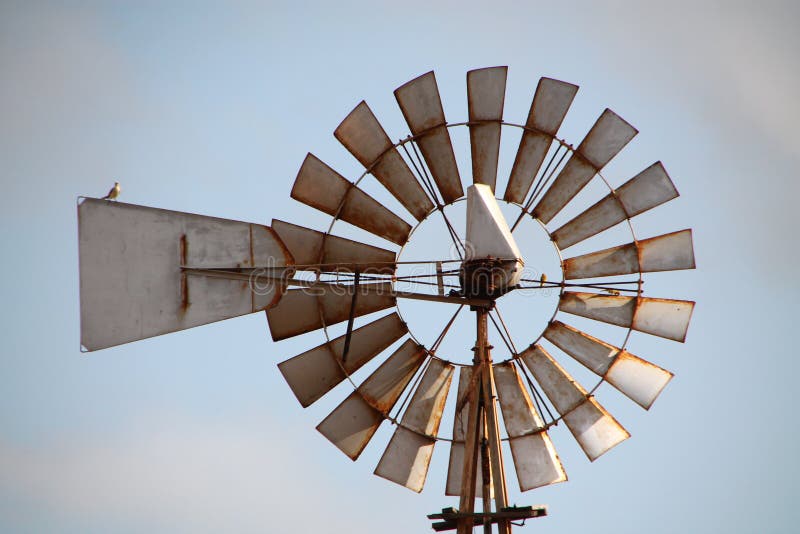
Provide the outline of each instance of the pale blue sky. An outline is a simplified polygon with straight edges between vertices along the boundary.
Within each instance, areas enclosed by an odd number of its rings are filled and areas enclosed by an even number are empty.
[[[649,414],[611,394],[602,400],[634,436],[591,465],[562,427],[552,434],[571,481],[511,498],[518,504],[549,504],[551,516],[521,532],[560,533],[791,532],[797,523],[797,449],[795,320],[797,316],[798,215],[800,39],[796,30],[800,9],[791,2],[605,2],[541,3],[407,2],[403,3],[17,2],[0,2],[0,241],[3,250],[0,364],[0,530],[7,532],[428,532],[426,514],[457,503],[443,494],[447,447],[437,449],[426,489],[420,496],[371,474],[390,431],[385,427],[357,463],[350,462],[313,428],[344,395],[344,390],[307,410],[299,408],[275,364],[317,343],[319,337],[272,343],[262,313],[88,355],[79,354],[76,196],[101,196],[118,179],[128,202],[266,223],[274,217],[320,228],[327,219],[287,197],[304,154],[311,151],[350,178],[358,177],[359,165],[333,138],[332,131],[359,100],[366,99],[393,139],[407,133],[391,91],[421,73],[435,68],[448,120],[466,120],[465,71],[490,65],[509,65],[505,118],[523,122],[539,76],[559,78],[582,86],[561,134],[576,143],[604,107],[611,107],[641,131],[607,173],[617,185],[655,160],[662,160],[683,196],[641,219],[642,236],[693,227],[698,270],[654,276],[645,289],[653,296],[698,300],[686,345],[634,335],[631,350],[677,373]]]

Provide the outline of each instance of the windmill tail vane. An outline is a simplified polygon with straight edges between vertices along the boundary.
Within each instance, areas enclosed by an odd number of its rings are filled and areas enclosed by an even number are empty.
[[[639,132],[610,109],[603,110],[577,146],[558,138],[559,130],[579,87],[546,77],[538,82],[527,118],[519,124],[503,120],[507,67],[491,67],[467,72],[468,119],[457,124],[446,121],[435,73],[428,71],[393,92],[411,134],[394,144],[366,102],[360,102],[334,131],[334,136],[365,170],[352,182],[311,153],[305,157],[291,190],[291,198],[332,217],[327,230],[318,230],[277,219],[265,225],[84,197],[78,203],[82,349],[94,351],[256,312],[264,311],[273,341],[323,333],[322,343],[277,365],[298,403],[307,408],[346,382],[354,387],[316,428],[351,460],[357,460],[386,420],[395,428],[374,471],[378,476],[421,493],[437,442],[450,445],[444,495],[458,498],[458,505],[430,515],[434,531],[472,532],[476,526],[506,534],[516,525],[547,514],[545,506],[511,506],[505,461],[510,461],[521,492],[568,480],[548,430],[562,421],[591,462],[631,436],[593,394],[605,382],[644,409],[649,409],[674,375],[627,350],[631,331],[684,342],[695,302],[643,295],[644,274],[695,268],[691,229],[640,238],[634,232],[632,219],[679,196],[662,162],[653,163],[614,189],[601,171]],[[541,334],[519,350],[499,309],[510,295],[551,289],[558,292],[557,303]],[[525,253],[518,243],[526,219],[534,219],[552,242],[562,273],[527,275]],[[402,254],[416,228],[428,221],[441,225],[447,238],[440,247],[458,256],[409,261]],[[400,300],[413,300],[431,308],[431,318],[445,326],[432,343],[422,343],[396,308]],[[450,361],[437,353],[459,314],[474,314],[474,338]],[[569,257],[565,251],[613,228],[628,228],[631,240]],[[519,133],[519,144],[508,177],[498,176],[502,133],[511,129]],[[571,325],[580,316],[580,324],[612,325],[628,330],[623,343],[613,344]],[[459,169],[450,129],[468,127],[471,169]],[[402,213],[394,212],[359,186],[373,179],[401,205]],[[575,199],[591,182],[608,190],[587,208],[575,209]],[[336,234],[343,222],[380,240],[380,247]],[[494,326],[511,357],[495,361],[489,333]],[[586,386],[572,376],[563,363],[577,364],[599,380]],[[464,229],[452,223],[455,208],[467,213]],[[447,408],[452,414],[452,429],[439,432]],[[507,221],[504,213],[513,208],[520,211]],[[362,380],[361,368],[374,369]],[[464,172],[472,177],[464,188]]]

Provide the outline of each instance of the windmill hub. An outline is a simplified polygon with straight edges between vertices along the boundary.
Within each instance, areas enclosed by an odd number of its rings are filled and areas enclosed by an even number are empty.
[[[521,253],[512,235],[509,227],[498,205],[491,187],[483,184],[474,184],[467,188],[467,209],[466,256],[460,270],[460,281],[463,295],[470,297],[496,298],[513,289],[521,278],[524,265]]]

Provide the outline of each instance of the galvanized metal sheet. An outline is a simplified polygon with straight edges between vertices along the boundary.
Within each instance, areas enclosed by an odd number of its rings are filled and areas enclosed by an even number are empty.
[[[651,298],[641,298],[633,322],[633,328],[639,331],[680,342],[684,342],[695,303],[691,301]]]
[[[661,163],[657,162],[646,169],[591,207],[552,233],[552,237],[560,248],[564,249],[588,238],[625,220],[662,204],[678,196],[678,193]]]
[[[455,367],[440,360],[432,360],[421,380],[402,418],[402,427],[398,427],[375,470],[375,474],[420,493],[423,488],[435,443],[434,439],[427,436],[436,436]]]
[[[355,391],[318,425],[317,429],[351,459],[356,460],[396,402],[424,360],[426,353],[424,349],[411,340],[408,340],[393,354]]]
[[[267,311],[268,323],[273,340],[277,341],[309,332],[337,323],[348,320],[353,296],[350,286],[335,286],[319,284],[315,286],[287,291],[277,306]],[[359,286],[354,316],[358,317],[394,306],[397,300],[392,296],[392,283],[373,283]]]
[[[617,296],[593,293],[573,292],[565,292],[562,296],[558,310],[623,327],[631,327],[635,330],[680,342],[684,341],[695,302],[689,301],[641,297]]]
[[[578,90],[578,86],[561,81],[543,77],[539,81],[525,126],[537,131],[524,130],[503,200],[520,204],[524,203],[525,199],[558,130]]]
[[[472,368],[464,366],[459,368],[459,376],[457,398],[459,403],[464,398],[462,410],[454,415],[453,438],[450,449],[445,495],[450,496],[459,496],[461,492],[461,484],[463,473],[463,468],[465,441],[467,433],[470,404],[465,396],[472,377]],[[476,487],[475,494],[480,496],[483,485],[482,469],[476,469]],[[490,484],[490,496],[494,497],[493,485]]]
[[[635,216],[680,196],[661,162],[656,162],[618,188],[615,192],[629,216]]]
[[[528,349],[521,354],[522,359],[563,419],[572,434],[589,459],[593,461],[631,435],[592,397],[587,397],[587,391],[570,376],[544,349],[537,345]]]
[[[553,321],[544,332],[545,338],[593,372],[600,376],[604,376],[619,352],[619,349],[559,321]]]
[[[591,179],[599,171],[639,132],[611,110],[606,109],[591,128],[589,132],[534,209],[533,214],[547,225],[563,208]]]
[[[628,244],[570,258],[564,259],[564,275],[566,280],[619,275],[625,274],[638,273],[640,265],[637,247],[635,243]]]
[[[522,255],[517,245],[491,188],[483,184],[475,184],[468,187],[467,212],[467,227],[466,236],[470,249],[470,259],[485,259],[490,258],[513,259],[521,259]]]
[[[482,183],[488,185],[495,191],[501,132],[501,123],[504,103],[507,72],[507,66],[486,68],[469,71],[467,77],[469,121],[479,123],[470,125],[470,134],[472,161],[473,183]],[[489,121],[481,125],[481,121]]]
[[[565,324],[554,321],[544,333],[544,337],[592,371],[603,378],[621,392],[646,409],[648,409],[673,375],[669,372],[638,357]]]
[[[651,272],[690,269],[695,268],[691,230],[687,229],[591,253],[564,260],[565,279],[578,279],[629,274],[640,272]]]
[[[464,195],[449,132],[446,126],[446,121],[434,73],[431,71],[408,82],[394,91],[395,96],[413,136],[421,135],[416,141],[420,148],[427,165],[445,203],[450,203]]]
[[[278,364],[279,369],[302,406],[307,407],[320,398],[346,378],[342,368],[352,374],[398,339],[407,333],[407,328],[397,313],[393,313],[352,331],[350,346],[346,361],[342,365],[341,360],[345,336],[341,336]]]
[[[547,433],[543,430],[544,424],[536,410],[513,364],[508,362],[494,366],[494,381],[507,433],[509,437],[512,455],[521,491],[526,491],[534,488],[565,481],[567,477],[556,451]]]
[[[461,492],[465,443],[467,433],[469,412],[469,401],[465,397],[472,375],[472,368],[464,366],[459,368],[459,373],[457,397],[457,403],[464,399],[462,409],[454,415],[452,439],[449,457],[445,496],[459,496]],[[476,475],[476,494],[480,494],[480,488],[482,488],[482,473],[479,468]]]
[[[614,195],[610,194],[553,232],[550,236],[561,250],[565,249],[623,221],[627,216],[626,211]]]
[[[373,274],[393,274],[396,268],[396,256],[395,252],[344,238],[328,234],[279,220],[273,219],[271,225],[295,260],[297,270],[313,270],[351,272],[357,267],[362,273]]]
[[[364,167],[368,169],[389,192],[418,220],[422,220],[435,207],[393,144],[366,102],[362,101],[356,107],[335,130],[334,135]]]
[[[355,461],[359,456],[384,420],[384,416],[368,404],[358,392],[354,391],[331,413],[317,426],[317,430],[346,455]]]
[[[181,270],[181,265],[199,268],[231,268],[267,265],[278,267],[292,264],[293,260],[279,238],[269,227],[219,218],[96,199],[84,199],[78,207],[81,316],[81,344],[90,351],[177,331],[262,310],[277,304],[284,287],[278,282],[254,293],[247,282],[184,275]]]
[[[291,193],[291,197],[323,212],[334,216],[338,213],[341,219],[399,245],[405,244],[412,227],[402,219],[343,177],[312,154],[308,154],[301,167]]]
[[[676,232],[639,241],[640,261],[642,272],[670,271],[695,268],[692,234],[691,228]]]
[[[674,375],[670,372],[623,350],[617,357],[604,379],[632,400],[644,408],[648,410],[658,396]]]
[[[584,317],[619,326],[627,327],[631,325],[636,307],[636,297],[624,296],[615,296],[595,293],[581,292],[564,292],[559,303],[559,310]]]

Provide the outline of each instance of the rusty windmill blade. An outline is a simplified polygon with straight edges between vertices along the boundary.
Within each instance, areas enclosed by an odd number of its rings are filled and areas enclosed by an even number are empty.
[[[661,163],[657,162],[647,168],[620,187],[552,233],[553,238],[558,247],[562,250],[593,236],[631,217],[645,212],[679,196],[677,191]]]
[[[412,134],[418,136],[416,142],[419,147],[445,204],[449,204],[464,195],[452,144],[436,81],[435,74],[431,71],[408,82],[395,90],[394,94]]]
[[[631,328],[638,331],[681,342],[685,339],[694,306],[693,301],[624,296],[615,296],[595,293],[577,292],[564,292],[559,304],[559,310],[614,325]]]
[[[503,200],[522,204],[526,197],[566,114],[578,90],[576,85],[549,78],[540,78],[525,125],[527,129],[523,133]]]
[[[356,226],[399,245],[404,244],[408,239],[411,226],[370,196],[311,154],[308,154],[301,167],[291,192],[292,198],[312,207]]]
[[[545,429],[545,425],[540,415],[536,410],[513,364],[508,361],[497,365],[494,370],[494,378],[518,480],[521,492],[535,488],[566,481],[567,476],[550,438]]]
[[[376,475],[420,493],[423,488],[432,456],[447,396],[455,367],[437,359],[431,361],[402,417],[401,424],[395,431],[375,471]]]
[[[555,408],[562,416],[565,423],[588,458],[593,461],[623,441],[630,437],[629,433],[579,384],[542,348],[536,345],[523,352],[520,358],[533,375]]]
[[[360,284],[355,308],[351,309],[353,288],[343,285],[318,284],[300,289],[293,289],[286,292],[277,306],[267,310],[268,323],[274,342],[313,331],[348,320],[350,316],[358,317],[396,306],[396,301],[390,282]]]
[[[393,313],[352,331],[350,347],[346,361],[342,361],[346,335],[341,336],[282,362],[277,366],[302,406],[308,407],[341,382],[408,332],[407,327],[396,313]]]
[[[468,104],[469,112],[473,183],[485,184],[495,189],[499,154],[507,71],[507,66],[471,70],[467,74]]]
[[[367,104],[362,100],[335,130],[334,135],[351,153],[418,221],[424,219],[434,206]]]
[[[639,131],[609,109],[606,109],[597,120],[559,174],[533,210],[533,215],[545,224],[549,223],[566,205]]]
[[[565,279],[571,280],[639,273],[694,269],[695,263],[691,230],[687,229],[575,257],[564,260],[564,269]]]
[[[352,460],[356,460],[393,407],[427,356],[425,349],[409,339],[402,345],[352,393],[316,427],[320,432]]]
[[[271,226],[293,257],[297,270],[352,272],[357,268],[381,275],[392,275],[396,268],[396,253],[392,251],[286,222],[273,219]]]
[[[658,396],[673,377],[672,373],[623,350],[558,321],[553,321],[544,332],[545,338],[588,369],[604,379],[621,392],[645,409],[649,409]]]

